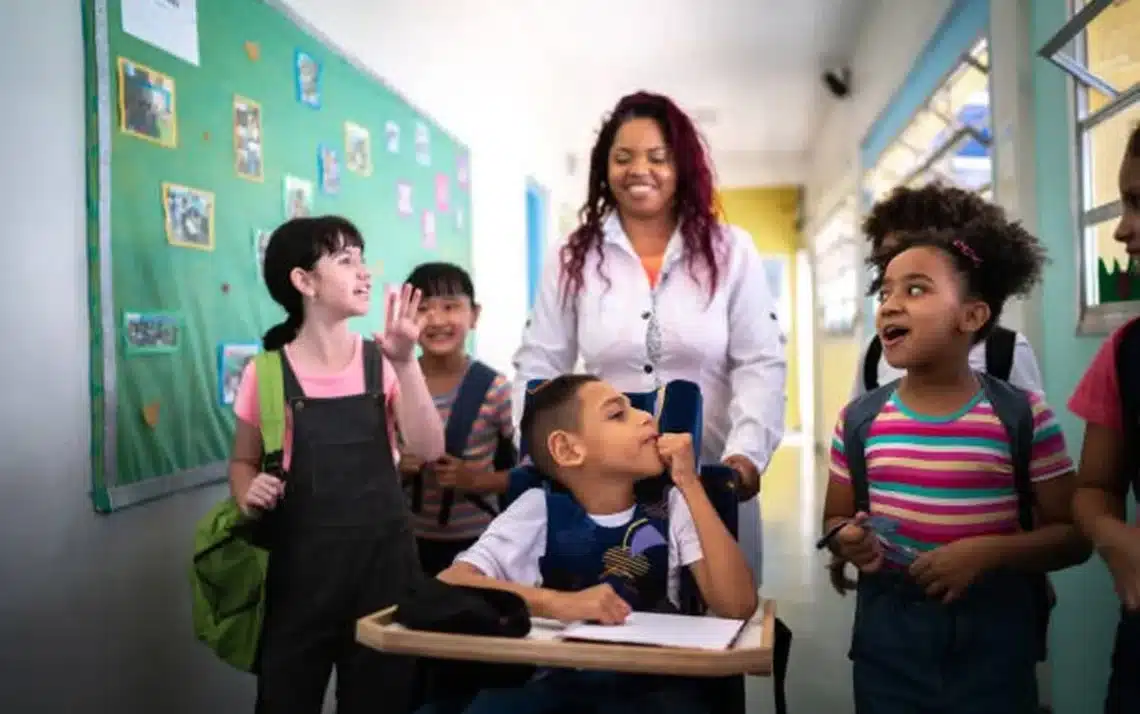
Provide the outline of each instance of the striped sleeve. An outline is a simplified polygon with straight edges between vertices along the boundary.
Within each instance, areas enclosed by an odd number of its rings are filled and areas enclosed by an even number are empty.
[[[832,480],[843,483],[850,483],[850,476],[846,456],[844,451],[843,434],[844,415],[842,411],[836,423],[835,430],[831,441],[829,462],[829,476]]]
[[[498,434],[504,439],[513,439],[512,403],[511,396],[512,386],[509,380],[501,374],[495,378],[487,400],[488,405],[492,410],[492,418]]]
[[[1064,436],[1052,410],[1039,396],[1031,392],[1029,395],[1033,413],[1034,431],[1031,455],[1030,475],[1033,482],[1042,482],[1072,472],[1075,466],[1068,453]]]

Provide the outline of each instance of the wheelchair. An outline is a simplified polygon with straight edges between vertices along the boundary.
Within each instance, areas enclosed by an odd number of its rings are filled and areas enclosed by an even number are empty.
[[[701,395],[696,383],[676,379],[657,391],[626,394],[634,408],[658,415],[659,430],[663,433],[690,433],[697,459],[700,455],[703,416]],[[738,537],[739,505],[737,494],[738,476],[732,468],[718,464],[700,465],[700,478],[712,504],[732,535]],[[699,679],[703,699],[717,714],[745,714],[745,675],[734,676]],[[773,655],[773,676],[776,714],[786,714],[785,680],[793,633],[777,618]],[[558,488],[531,465],[520,465],[510,471],[508,491],[499,498],[504,509],[522,493],[532,488]],[[707,608],[690,573],[686,569],[682,574],[680,589],[680,611],[688,615],[705,615]],[[672,482],[666,473],[658,477],[640,482],[635,487],[638,500],[644,503],[661,502],[664,489]],[[431,702],[446,686],[445,682],[431,683],[429,676],[423,693],[425,702]],[[463,703],[451,698],[448,711],[462,711]],[[524,438],[520,440],[519,456],[525,461],[528,446]],[[533,380],[527,384],[527,395],[540,386],[543,380]]]

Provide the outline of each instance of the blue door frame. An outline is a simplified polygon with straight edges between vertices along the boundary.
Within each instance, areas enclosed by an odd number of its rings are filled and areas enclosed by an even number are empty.
[[[546,242],[547,210],[548,195],[546,189],[529,178],[526,184],[526,222],[527,244],[527,309],[530,310],[533,306],[542,272]]]

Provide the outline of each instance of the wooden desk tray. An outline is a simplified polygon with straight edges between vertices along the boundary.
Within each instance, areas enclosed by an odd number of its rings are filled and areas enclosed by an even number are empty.
[[[745,674],[767,676],[771,675],[775,626],[775,602],[763,600],[753,617],[745,624],[731,648],[719,651],[583,642],[559,641],[556,637],[562,626],[545,620],[535,620],[530,634],[525,638],[484,637],[409,630],[393,622],[396,605],[357,620],[356,639],[363,645],[379,651],[443,659],[534,665],[635,673],[711,677]]]

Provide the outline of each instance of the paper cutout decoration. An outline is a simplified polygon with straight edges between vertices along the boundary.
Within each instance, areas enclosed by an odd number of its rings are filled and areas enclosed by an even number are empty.
[[[283,196],[286,219],[311,216],[313,212],[313,196],[314,190],[313,183],[295,176],[287,175],[283,179]]]
[[[396,193],[397,213],[402,216],[410,216],[414,213],[412,189],[412,184],[405,181],[400,181],[396,183]]]
[[[224,282],[221,286],[221,290],[223,294],[228,295],[231,289],[230,283]]]
[[[167,241],[173,246],[209,251],[214,250],[214,209],[215,195],[211,192],[172,183],[162,183],[162,197]]]
[[[345,161],[347,170],[362,176],[369,176],[372,172],[371,149],[370,132],[364,127],[353,122],[346,121],[344,125],[345,137]]]
[[[118,57],[119,127],[123,133],[169,148],[177,147],[177,122],[175,82],[172,78],[148,67],[122,57]]]
[[[142,412],[144,422],[149,427],[153,429],[158,425],[160,416],[160,402],[151,402],[143,407]]]
[[[448,176],[442,172],[436,175],[435,187],[436,191],[436,206],[438,211],[442,213],[448,213],[450,205],[450,180]]]
[[[455,212],[455,223],[457,230],[463,231],[465,222],[465,214],[463,208],[457,208]]]
[[[243,372],[246,366],[254,357],[261,347],[255,343],[224,343],[219,345],[218,352],[218,397],[220,405],[227,406],[234,403]]]
[[[467,152],[462,152],[457,156],[456,167],[456,180],[460,188],[466,190],[469,185],[469,157]]]
[[[434,250],[436,247],[436,218],[434,213],[429,210],[425,210],[422,215],[422,247],[428,250]]]
[[[177,353],[181,345],[181,331],[182,319],[178,313],[168,312],[125,312],[123,316],[122,330],[124,334],[125,352],[130,355]]]
[[[393,120],[388,120],[385,125],[386,148],[389,153],[398,154],[400,150],[400,136],[401,132],[399,124]]]
[[[422,122],[417,122],[415,126],[415,150],[417,163],[425,167],[431,165],[431,158],[430,131],[426,124]]]
[[[249,41],[244,42],[244,48],[248,58],[254,62],[258,61],[260,58],[260,47],[257,42]]]
[[[204,131],[202,137],[203,141],[208,142],[210,141],[210,134],[208,131]]]
[[[303,51],[298,49],[295,53],[295,60],[294,64],[297,99],[301,103],[314,108],[319,109],[321,105],[321,67],[315,58]]]
[[[235,171],[239,177],[258,182],[264,181],[262,133],[262,109],[258,103],[236,94],[233,100],[233,128],[235,163]]]
[[[322,192],[330,195],[340,193],[340,162],[336,149],[325,144],[321,144],[318,148],[318,173]]]

